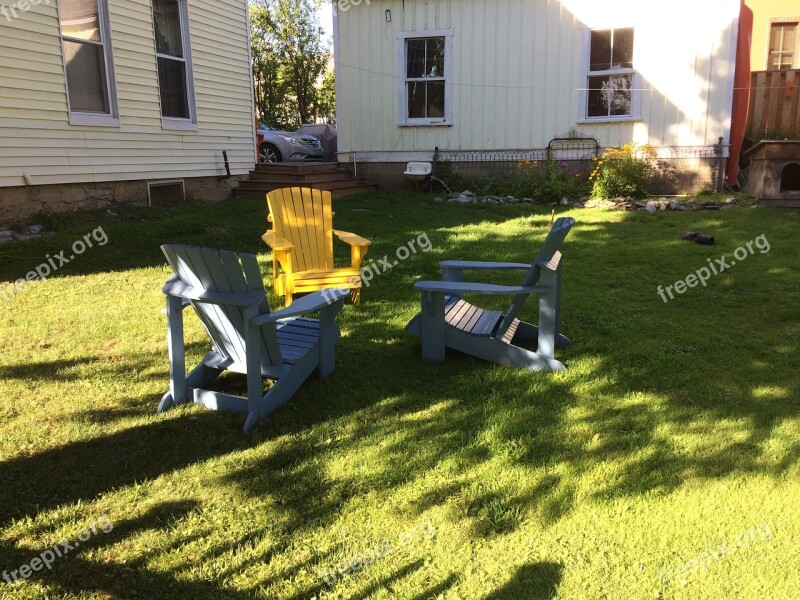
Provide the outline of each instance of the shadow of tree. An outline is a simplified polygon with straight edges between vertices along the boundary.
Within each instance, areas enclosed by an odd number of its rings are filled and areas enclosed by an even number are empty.
[[[521,566],[511,580],[502,588],[486,596],[484,600],[515,600],[523,598],[527,600],[549,600],[556,597],[557,589],[561,579],[562,565],[548,562],[542,562]]]
[[[565,245],[563,329],[576,343],[559,356],[579,370],[562,375],[512,371],[449,351],[444,365],[422,365],[417,341],[402,331],[420,301],[411,284],[418,278],[438,278],[438,261],[445,258],[481,259],[491,245],[493,259],[515,261],[528,260],[546,232],[550,216],[538,211],[529,221],[508,230],[488,227],[477,236],[470,227],[494,218],[528,216],[523,208],[504,207],[502,211],[428,212],[426,223],[394,222],[377,210],[360,233],[373,236],[372,257],[389,255],[425,228],[434,246],[430,253],[417,253],[365,289],[363,306],[347,306],[340,321],[344,335],[337,348],[337,371],[330,380],[309,379],[291,401],[258,427],[253,437],[241,436],[241,417],[192,409],[83,441],[0,462],[0,524],[78,502],[90,502],[105,493],[280,438],[268,451],[246,453],[209,476],[208,485],[234,489],[248,499],[274,501],[282,516],[267,532],[281,540],[242,569],[290,551],[285,540],[333,525],[351,503],[370,494],[386,498],[403,491],[409,516],[442,506],[453,520],[467,523],[473,536],[487,538],[516,531],[527,518],[549,527],[573,510],[580,483],[602,465],[614,465],[614,473],[589,495],[596,499],[669,492],[689,480],[723,478],[734,472],[782,477],[800,455],[800,443],[793,443],[778,457],[763,446],[785,422],[798,416],[800,384],[797,345],[800,323],[791,302],[782,307],[773,300],[800,290],[798,273],[774,273],[756,261],[722,274],[705,288],[663,304],[655,289],[706,264],[708,249],[679,240],[681,228],[714,231],[718,239],[717,257],[756,236],[751,220],[735,213],[675,215],[663,223],[640,213],[620,214],[616,222],[579,222]],[[143,558],[134,562],[148,577],[139,586],[154,592],[169,588],[188,597],[245,597],[336,555],[337,547],[274,569],[247,592],[232,591],[215,580],[203,585],[147,569]],[[509,583],[488,598],[553,598],[564,567],[549,562],[523,566]],[[67,359],[49,364],[0,365],[3,378],[34,379],[50,369],[68,385],[75,360]],[[742,423],[736,437],[719,437],[690,456],[671,440],[670,431],[712,436],[722,423]],[[71,563],[94,574],[111,593],[125,595],[124,567],[84,564],[79,556]],[[233,535],[197,559],[210,562],[268,535],[264,526],[244,535]],[[364,599],[423,568],[413,561],[360,592]],[[490,464],[521,470],[526,484],[516,488],[485,477]],[[84,412],[92,422],[118,423],[138,411],[112,406]],[[123,377],[141,357],[110,367],[91,355],[82,362],[105,376]],[[458,579],[451,573],[417,595],[421,599],[457,589]],[[164,517],[148,513],[117,535],[157,526]],[[324,583],[297,583],[296,599],[322,593]],[[356,457],[371,468],[333,469],[331,464]],[[795,228],[794,216],[781,223],[768,215],[763,228]],[[23,564],[29,555],[9,546],[7,564]],[[425,475],[447,465],[448,477],[422,484]],[[72,582],[49,577],[66,592],[78,593]],[[161,371],[151,376],[167,387],[166,357]],[[352,228],[347,210],[338,210],[342,228]],[[527,306],[528,320],[535,321],[535,302]],[[387,211],[402,211],[400,203],[388,203]],[[157,403],[157,394],[135,401]],[[222,579],[236,573],[222,567]],[[641,259],[660,255],[670,260]]]

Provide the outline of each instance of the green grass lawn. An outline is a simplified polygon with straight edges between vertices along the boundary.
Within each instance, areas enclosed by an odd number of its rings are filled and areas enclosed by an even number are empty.
[[[99,227],[108,238],[0,306],[0,568],[5,576],[25,565],[39,569],[12,586],[0,580],[1,598],[304,598],[593,599],[598,598],[797,599],[800,557],[800,211],[743,208],[693,212],[571,210],[578,222],[564,245],[562,330],[575,344],[555,355],[568,365],[564,373],[538,373],[502,368],[451,352],[442,366],[421,363],[419,341],[402,330],[418,308],[415,280],[437,278],[439,259],[529,261],[548,229],[549,208],[440,204],[423,195],[377,193],[336,201],[336,226],[372,239],[371,258],[378,259],[426,233],[432,245],[372,281],[361,306],[344,306],[335,375],[323,382],[313,376],[288,404],[244,436],[243,417],[187,405],[159,416],[154,411],[168,384],[162,285],[169,273],[159,244],[181,242],[258,253],[267,282],[272,260],[260,240],[267,216],[260,200],[158,209],[116,208],[117,218],[100,211],[49,218],[54,234],[1,246],[0,281],[13,281]],[[667,303],[656,292],[764,234],[770,246]],[[203,330],[193,316],[186,321],[191,359],[196,363],[209,347]],[[47,568],[35,560],[57,543],[80,541]],[[715,234],[716,247],[681,240],[684,229]],[[229,376],[223,385],[242,390],[243,380]],[[481,305],[502,307],[508,300],[495,297]],[[527,318],[535,320],[535,302],[528,303]],[[330,575],[347,562],[348,574]]]

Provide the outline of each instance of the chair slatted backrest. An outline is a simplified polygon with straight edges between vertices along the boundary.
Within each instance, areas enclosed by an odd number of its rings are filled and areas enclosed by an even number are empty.
[[[536,285],[541,277],[541,269],[549,263],[555,256],[576,221],[570,217],[562,217],[556,220],[533,261],[530,270],[526,272],[521,285],[527,287]],[[504,317],[495,333],[496,337],[501,336],[507,331],[519,314],[525,302],[531,294],[515,294],[509,309],[504,313]]]
[[[211,292],[234,293],[253,291],[264,291],[263,281],[255,255],[183,245],[163,245],[162,250],[175,273],[184,283],[194,288]],[[244,307],[232,305],[220,305],[196,301],[191,302],[201,322],[211,338],[218,353],[242,365],[246,364]],[[276,366],[283,363],[275,326],[262,326],[261,331],[261,347],[262,367]],[[270,313],[266,293],[259,307],[259,314]]]
[[[334,268],[333,255],[332,197],[329,191],[296,187],[275,190],[267,194],[268,207],[272,216],[274,229],[277,235],[286,239],[294,245],[293,259],[293,268],[297,271],[320,270],[329,270]]]

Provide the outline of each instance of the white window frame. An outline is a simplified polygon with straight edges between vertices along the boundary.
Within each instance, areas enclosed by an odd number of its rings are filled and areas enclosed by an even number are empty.
[[[184,56],[181,58],[157,53],[155,14],[151,4],[153,28],[153,38],[156,74],[158,80],[158,59],[162,58],[172,60],[183,61],[185,65],[186,81],[185,80],[189,118],[166,117],[161,115],[162,129],[192,131],[198,131],[192,62],[192,54],[190,40],[190,27],[187,0],[178,0],[182,46]],[[161,112],[161,94],[160,81],[156,82],[159,96],[159,106]]]
[[[631,25],[620,25],[616,26],[589,28],[584,26],[581,30],[581,45],[582,49],[581,72],[581,79],[578,86],[578,111],[577,124],[583,124],[606,122],[627,122],[641,120],[641,76],[635,67],[637,54],[636,49],[637,43],[636,28]],[[592,117],[588,116],[588,87],[589,77],[598,76],[616,75],[619,74],[632,74],[631,115],[605,115]],[[591,32],[594,31],[621,29],[634,28],[633,68],[598,71],[590,71],[591,39]]]
[[[776,70],[770,68],[771,60],[773,54],[770,49],[770,43],[771,39],[772,27],[776,25],[789,25],[793,24],[796,26],[795,41],[795,47],[792,52],[792,62],[790,69],[800,68],[800,17],[796,16],[783,18],[777,17],[771,17],[768,26],[767,33],[765,70],[770,71]]]
[[[62,52],[62,61],[64,72],[69,120],[70,125],[119,127],[120,124],[113,58],[113,53],[108,0],[97,0],[100,40],[99,42],[76,39],[62,34],[62,21],[61,2],[57,3],[59,26],[59,34]],[[106,84],[106,95],[109,111],[104,113],[72,110],[69,98],[69,84],[67,76],[66,54],[63,43],[65,39],[73,42],[100,45],[103,49]]]
[[[398,55],[400,88],[399,101],[400,112],[398,125],[402,127],[453,126],[452,113],[453,91],[452,66],[452,47],[453,29],[442,29],[440,30],[408,31],[398,33]],[[408,118],[408,103],[407,82],[416,80],[407,78],[407,40],[414,39],[436,38],[442,36],[445,40],[444,80],[445,84],[445,98],[444,117],[432,119],[426,118]]]

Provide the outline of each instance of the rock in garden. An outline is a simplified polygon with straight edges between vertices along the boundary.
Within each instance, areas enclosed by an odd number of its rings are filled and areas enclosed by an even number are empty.
[[[435,199],[434,197],[434,202],[440,203],[445,201],[440,197],[436,197]]]
[[[467,190],[466,190],[461,193],[461,196],[466,196],[470,197],[475,195],[474,192]]]
[[[655,203],[651,201],[649,201],[648,203],[647,201],[645,208],[649,214],[654,214],[656,213],[658,209]]]
[[[569,200],[566,198],[562,198],[560,201],[560,205],[563,206],[568,206],[569,204]]]
[[[25,228],[24,233],[25,233],[29,235],[37,235],[43,231],[44,227],[43,226],[38,224],[33,224],[35,225],[30,225],[29,227]]]

